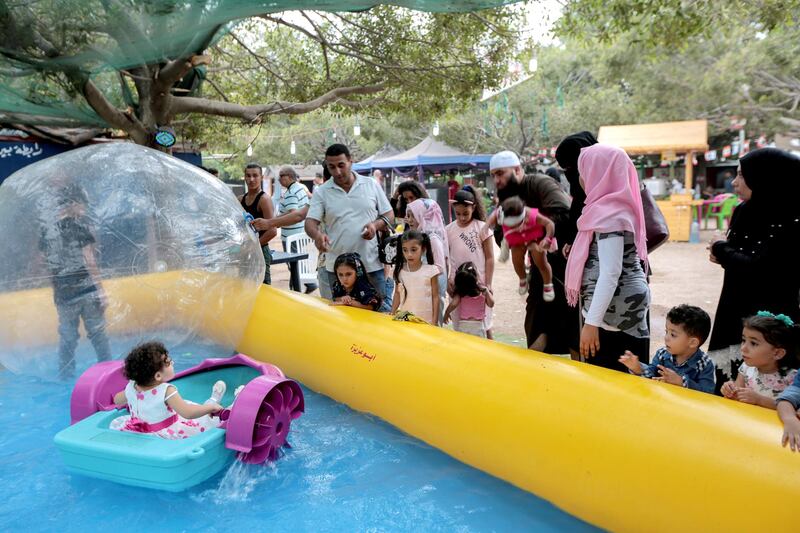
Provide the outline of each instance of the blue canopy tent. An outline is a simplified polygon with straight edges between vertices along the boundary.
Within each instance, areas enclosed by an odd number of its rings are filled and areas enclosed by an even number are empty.
[[[377,154],[353,165],[353,170],[358,172],[371,171],[375,169],[388,170],[395,173],[405,175],[418,170],[418,176],[422,176],[423,168],[434,171],[459,170],[471,168],[487,168],[492,154],[466,154],[428,136],[416,146],[404,152],[388,157],[377,157]]]

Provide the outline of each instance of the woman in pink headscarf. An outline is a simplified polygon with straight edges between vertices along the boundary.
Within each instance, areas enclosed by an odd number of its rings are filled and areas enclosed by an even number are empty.
[[[449,263],[449,250],[443,216],[441,209],[435,201],[427,198],[420,198],[409,203],[406,207],[406,222],[409,228],[426,233],[430,238],[435,265],[439,268],[440,274],[438,278],[440,294],[440,308],[439,324],[441,324],[445,307],[444,303]]]
[[[566,290],[568,303],[574,306],[581,300],[584,322],[580,338],[580,353],[588,363],[623,371],[628,371],[617,359],[628,350],[649,361],[649,335],[648,314],[650,295],[643,267],[647,263],[646,232],[637,171],[627,154],[619,148],[600,144],[581,149],[578,164],[581,185],[586,193],[586,201],[577,225],[578,233],[570,252],[566,272]]]

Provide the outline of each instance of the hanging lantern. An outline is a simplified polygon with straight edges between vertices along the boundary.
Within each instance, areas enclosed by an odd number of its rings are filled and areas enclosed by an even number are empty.
[[[535,58],[531,58],[528,65],[528,71],[531,73],[535,73],[538,69],[538,60]]]
[[[356,121],[353,130],[354,136],[360,136],[361,134],[361,128],[359,119],[356,116]]]
[[[434,137],[438,136],[440,131],[439,129],[439,125],[438,120],[434,122],[434,123],[432,131]]]
[[[297,154],[296,153],[296,145],[294,140],[292,140],[290,146],[290,153],[293,155]]]
[[[247,148],[246,153],[248,157],[252,156],[253,152],[253,148],[251,143]]]

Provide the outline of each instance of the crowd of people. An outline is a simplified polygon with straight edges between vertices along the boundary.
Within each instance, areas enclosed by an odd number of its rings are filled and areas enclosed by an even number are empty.
[[[496,235],[500,232],[511,251],[521,294],[527,293],[524,327],[529,348],[552,354],[569,354],[576,360],[778,411],[784,426],[783,445],[800,452],[800,325],[800,279],[794,267],[794,246],[800,227],[800,158],[775,148],[758,149],[744,156],[731,186],[742,201],[734,212],[726,235],[717,235],[708,246],[710,260],[724,269],[724,281],[713,325],[707,311],[688,303],[673,307],[667,314],[663,345],[650,360],[650,302],[647,227],[637,170],[623,149],[598,143],[588,131],[565,137],[555,154],[569,187],[553,176],[534,172],[525,174],[516,154],[505,150],[492,156],[489,170],[497,190],[497,206],[488,215],[479,191],[466,184],[450,196],[453,221],[445,226],[442,210],[417,180],[404,181],[388,199],[379,180],[354,173],[348,147],[336,143],[326,150],[323,180],[309,193],[290,166],[279,170],[280,197],[276,203],[263,188],[262,167],[252,162],[243,170],[247,189],[240,199],[242,208],[252,215],[267,266],[263,283],[270,283],[271,242],[280,227],[285,252],[288,236],[305,231],[319,251],[318,285],[307,285],[335,305],[355,307],[440,326],[451,323],[455,331],[491,339]],[[61,340],[60,371],[66,377],[73,373],[78,321],[82,316],[100,361],[110,358],[103,317],[104,295],[97,275],[91,234],[82,213],[87,199],[78,191],[65,191],[58,212],[59,233],[41,235],[40,248],[53,274]],[[133,381],[114,400],[129,403],[145,389],[161,387],[156,404],[139,407],[179,413],[162,430],[188,433],[204,425],[198,421],[219,410],[224,384],[215,387],[210,401],[202,406],[187,405],[167,383],[173,370],[165,347],[158,345],[135,349],[126,360],[126,372]],[[405,225],[400,236],[389,237],[400,220]],[[710,335],[708,353],[701,349]]]
[[[337,304],[420,319],[435,326],[451,323],[454,330],[492,339],[493,279],[496,249],[492,237],[497,227],[510,250],[521,294],[527,294],[525,328],[529,348],[553,354],[570,354],[575,360],[777,410],[786,427],[784,443],[800,451],[800,381],[797,377],[800,309],[800,278],[793,273],[792,239],[800,230],[800,211],[795,203],[800,187],[800,159],[779,149],[759,149],[744,156],[732,185],[742,202],[733,215],[728,233],[709,243],[710,260],[725,269],[725,279],[713,327],[708,312],[687,302],[668,311],[664,343],[650,360],[650,302],[647,230],[638,174],[628,155],[618,148],[601,144],[587,131],[565,137],[555,154],[569,187],[553,176],[534,172],[525,174],[517,154],[506,150],[491,157],[490,172],[497,190],[497,206],[488,215],[479,191],[467,184],[450,197],[453,222],[445,225],[443,211],[416,179],[401,183],[389,200],[377,179],[354,173],[348,148],[333,144],[325,154],[326,181],[316,187],[309,203],[294,201],[271,220],[262,213],[254,224],[261,231],[288,225],[296,229],[301,220],[320,253],[319,284],[322,296]],[[400,221],[405,225],[391,263],[378,253],[385,236]],[[249,189],[242,206],[255,204],[257,194]],[[281,179],[285,192],[291,194],[291,182]],[[710,335],[708,354],[700,349]]]

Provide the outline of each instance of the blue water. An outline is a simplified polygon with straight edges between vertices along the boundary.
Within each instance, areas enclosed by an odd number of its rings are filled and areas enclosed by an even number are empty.
[[[275,531],[282,529],[308,531],[593,531],[592,527],[536,497],[459,462],[371,416],[359,413],[305,388],[306,413],[293,424],[289,438],[293,447],[278,462],[264,466],[235,464],[187,492],[175,494],[125,486],[66,473],[52,437],[69,423],[69,398],[72,384],[48,382],[0,370],[0,499],[0,529],[7,531],[93,531],[97,530],[140,531]],[[179,370],[201,361],[201,348],[170,351]]]

